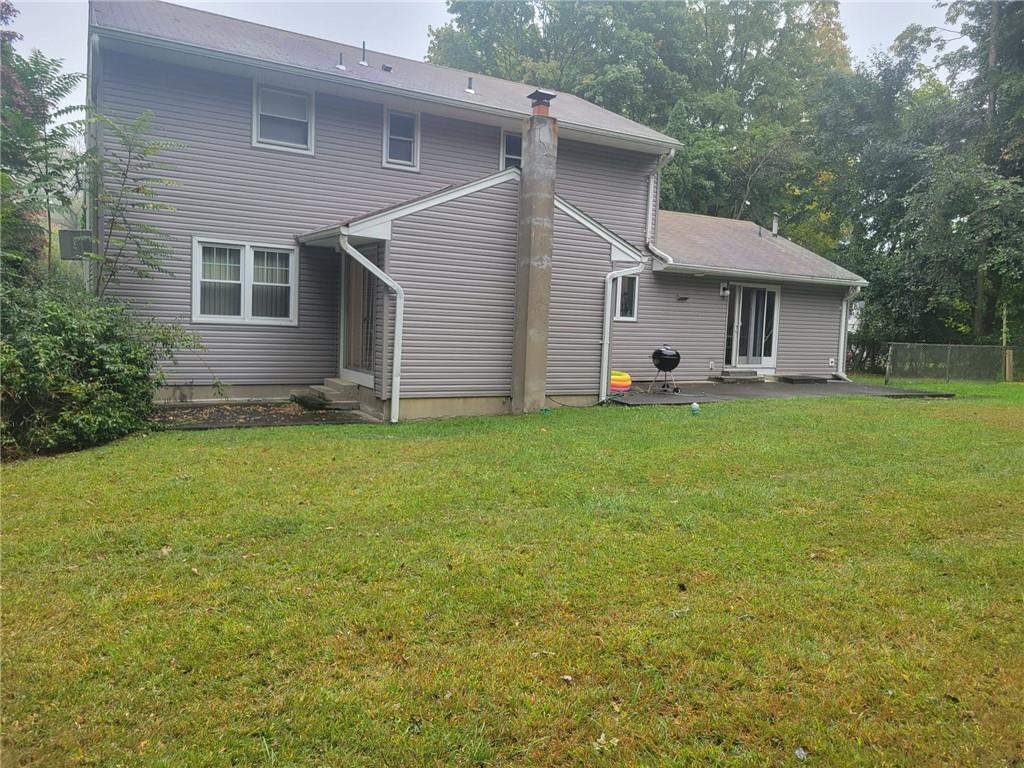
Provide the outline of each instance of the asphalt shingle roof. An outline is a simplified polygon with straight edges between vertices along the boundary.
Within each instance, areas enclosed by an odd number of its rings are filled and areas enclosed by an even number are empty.
[[[710,271],[720,269],[772,274],[781,277],[816,278],[860,284],[864,283],[862,278],[838,265],[780,236],[773,236],[770,229],[763,229],[753,222],[662,210],[658,214],[658,222],[656,246],[679,264],[706,268]]]
[[[90,24],[95,29],[117,31],[252,59],[254,63],[263,62],[290,66],[334,77],[347,84],[391,88],[415,95],[440,97],[452,105],[527,116],[531,111],[527,94],[534,90],[533,86],[367,50],[367,66],[360,66],[361,48],[164,2],[132,2],[95,0],[91,5]],[[551,115],[569,127],[609,134],[658,145],[664,150],[679,145],[677,141],[652,129],[570,94],[559,92],[551,107]],[[339,53],[343,53],[347,71],[337,70]],[[468,76],[473,76],[474,94],[466,93]],[[381,65],[391,65],[391,71],[384,71]]]

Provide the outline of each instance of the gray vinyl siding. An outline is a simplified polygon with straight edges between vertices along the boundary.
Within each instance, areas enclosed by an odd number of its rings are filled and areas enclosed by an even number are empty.
[[[659,156],[571,141],[560,141],[558,149],[556,190],[558,194],[606,227],[636,246],[644,245],[648,199],[648,176],[655,168]]]
[[[846,289],[842,288],[796,284],[784,284],[781,288],[779,315],[779,332],[776,373],[781,375],[802,373],[815,374],[833,373],[836,369],[828,364],[830,359],[837,360],[839,351],[841,308]]]
[[[167,368],[169,383],[308,384],[337,373],[339,337],[339,283],[337,259],[328,253],[301,253],[298,327],[190,324],[192,236],[209,235],[246,242],[290,243],[295,235],[442,188],[479,178],[499,169],[499,128],[423,113],[421,117],[420,173],[381,167],[383,106],[322,93],[316,93],[315,156],[252,146],[252,79],[157,62],[117,52],[103,51],[98,61],[97,109],[116,118],[131,119],[148,109],[153,114],[152,136],[182,142],[185,146],[163,153],[178,186],[160,191],[159,199],[175,207],[174,212],[153,212],[141,217],[165,233],[172,252],[166,262],[171,273],[140,281],[125,280],[111,292],[131,302],[143,314],[181,323],[198,334],[206,351],[182,354],[177,364]],[[566,199],[635,244],[643,241],[647,187],[646,177],[656,160],[656,156],[566,141],[560,145],[558,190]],[[484,376],[478,386],[414,369],[410,393],[465,394],[466,387],[488,393],[503,391],[495,370]],[[515,235],[500,241],[508,232],[502,216],[515,216],[515,205],[479,227],[499,254],[515,249]],[[382,292],[378,339],[391,343],[392,306]],[[382,395],[391,374],[382,350],[375,364]],[[447,245],[460,249],[466,230],[452,225]],[[99,146],[110,150],[109,138],[100,131]]]
[[[243,241],[289,244],[296,234],[446,186],[471,180],[494,170],[496,163],[497,129],[428,115],[421,117],[421,173],[381,168],[382,107],[318,94],[317,101],[315,156],[251,147],[252,81],[105,52],[99,110],[127,120],[148,109],[154,113],[152,135],[181,141],[187,146],[164,153],[173,168],[167,175],[180,185],[160,191],[160,200],[174,206],[174,212],[154,212],[144,218],[168,236],[170,273],[142,280],[126,279],[110,293],[128,300],[144,315],[181,323],[198,335],[206,349],[196,353],[184,352],[165,370],[169,384],[207,384],[216,379],[228,384],[308,384],[337,374],[339,337],[339,275],[336,257],[329,251],[316,256],[301,254],[298,327],[191,324],[191,267],[193,235],[211,235]]]
[[[605,276],[612,269],[609,244],[556,208],[553,234],[552,275],[547,373],[547,393],[553,395],[598,394],[600,385],[600,366]]]
[[[518,184],[513,180],[394,221],[388,255],[388,273],[405,289],[405,312],[401,375],[402,397],[510,396],[515,297],[514,293],[518,226]],[[390,330],[385,345],[390,360]]]
[[[639,276],[636,321],[614,321],[612,359],[614,369],[626,371],[636,380],[650,380],[657,374],[649,356],[659,346],[667,344],[680,351],[681,363],[674,373],[679,380],[704,380],[712,373],[709,369],[709,360],[717,373],[724,364],[727,303],[719,294],[720,281],[712,278],[699,278],[655,272],[649,268]]]

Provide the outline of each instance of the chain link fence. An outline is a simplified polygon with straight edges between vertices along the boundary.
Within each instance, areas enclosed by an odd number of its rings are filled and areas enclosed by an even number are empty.
[[[1024,348],[997,346],[908,343],[889,343],[885,371],[886,382],[895,379],[932,379],[986,381],[1024,381]]]

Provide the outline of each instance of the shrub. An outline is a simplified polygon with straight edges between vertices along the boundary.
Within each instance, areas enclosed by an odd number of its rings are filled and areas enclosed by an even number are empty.
[[[29,275],[3,281],[3,325],[0,337],[0,370],[3,376],[0,442],[7,457],[77,449],[110,441],[146,426],[152,413],[154,392],[162,381],[158,361],[172,356],[175,349],[195,346],[194,338],[177,327],[133,318],[122,303],[93,296],[82,285],[66,277]]]

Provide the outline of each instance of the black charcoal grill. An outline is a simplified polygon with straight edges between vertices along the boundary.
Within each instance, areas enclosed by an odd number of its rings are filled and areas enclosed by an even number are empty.
[[[648,390],[649,394],[658,388],[663,392],[679,393],[679,389],[672,373],[678,366],[681,360],[681,355],[677,350],[667,345],[663,345],[652,353],[651,358],[657,370],[657,373]]]

